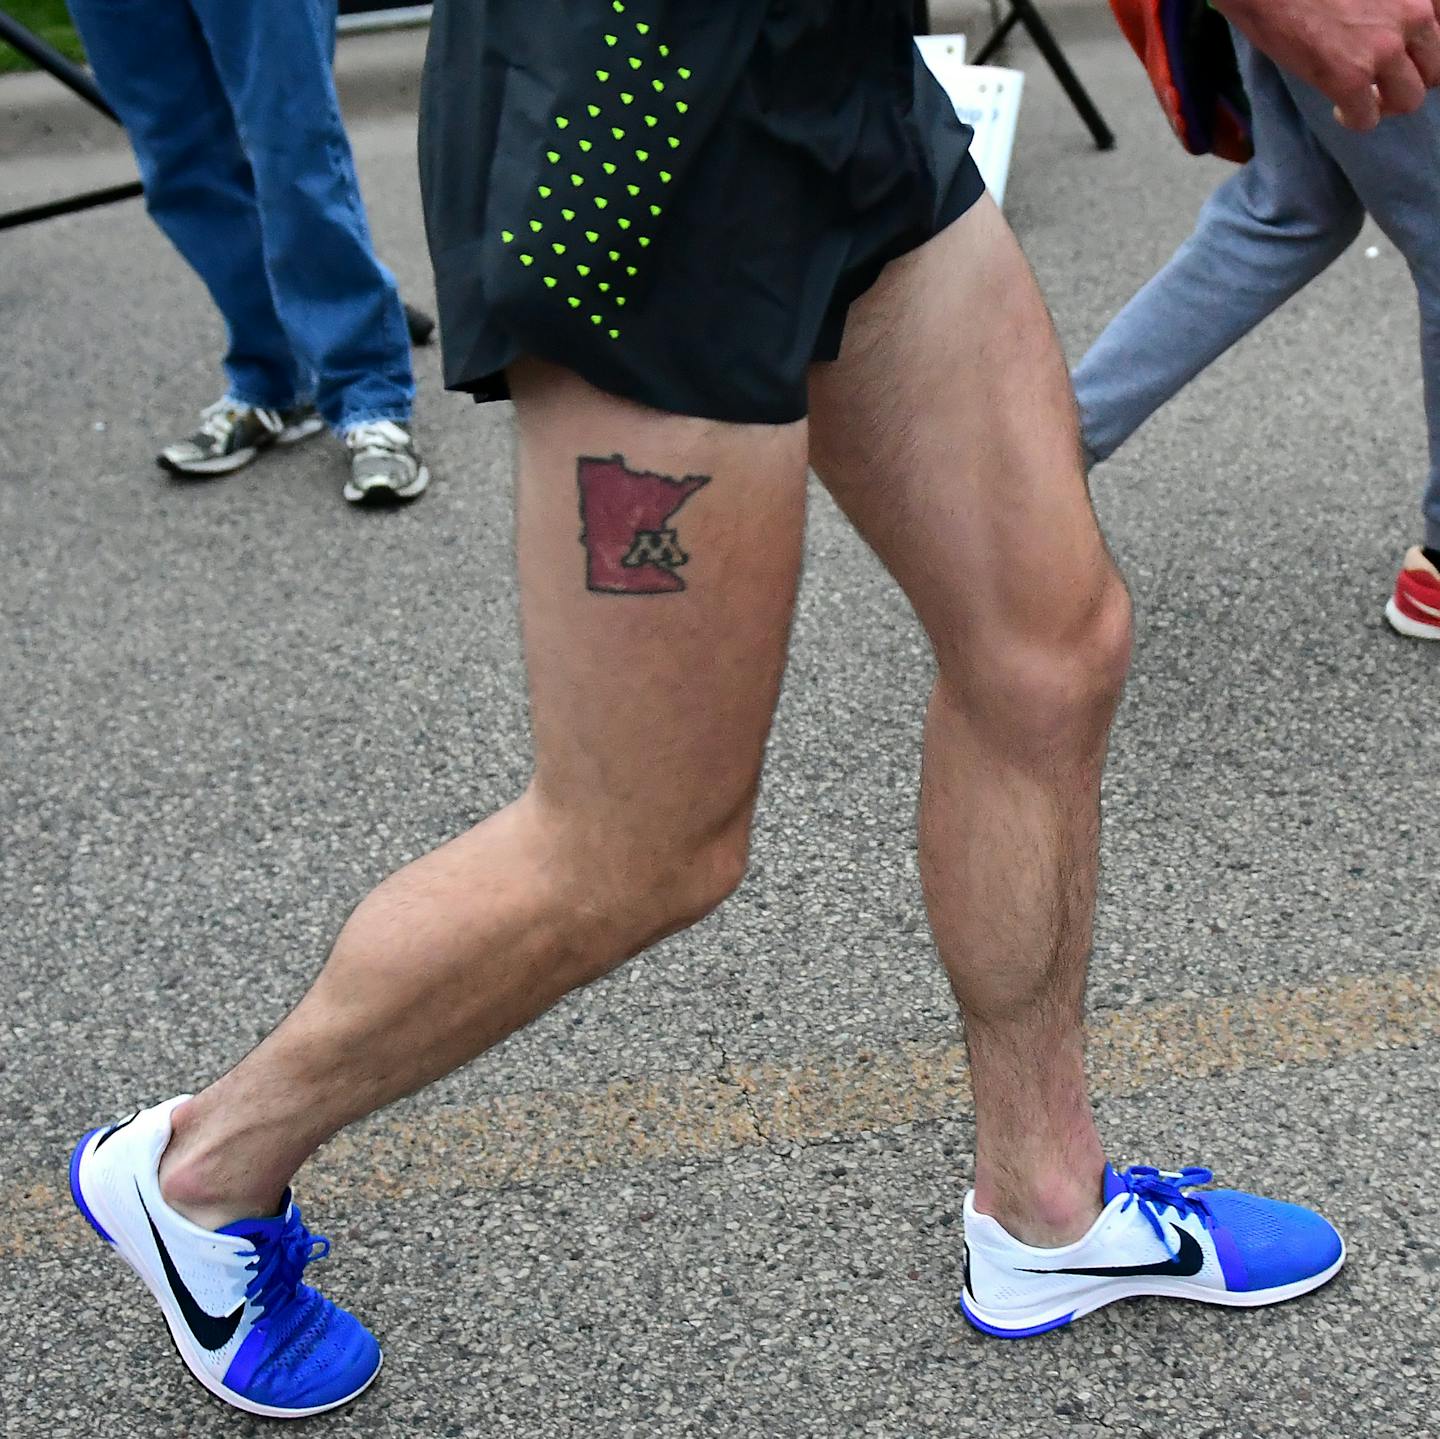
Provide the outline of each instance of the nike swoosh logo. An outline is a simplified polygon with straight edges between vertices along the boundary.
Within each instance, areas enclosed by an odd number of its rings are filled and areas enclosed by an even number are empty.
[[[150,1214],[137,1184],[137,1193],[144,1211],[168,1281],[187,1325],[201,1347],[209,1351],[220,1350],[233,1336],[246,1309],[243,1301],[230,1315],[221,1317],[210,1314],[199,1305],[182,1279]]]
[[[111,1137],[120,1130],[126,1127],[139,1117],[140,1110],[124,1121],[114,1124],[97,1140],[91,1153],[96,1152]]]
[[[1021,1271],[1040,1274],[1064,1274],[1100,1277],[1128,1277],[1151,1276],[1190,1277],[1200,1272],[1204,1264],[1204,1252],[1200,1244],[1189,1232],[1172,1225],[1172,1231],[1179,1239],[1179,1252],[1174,1258],[1160,1263],[1145,1265],[1043,1269],[1026,1269]]]

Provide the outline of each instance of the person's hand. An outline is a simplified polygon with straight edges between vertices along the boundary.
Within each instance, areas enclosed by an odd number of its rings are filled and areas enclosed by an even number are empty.
[[[1258,47],[1283,68],[1317,88],[1335,103],[1337,119],[1354,130],[1372,129],[1384,115],[1411,113],[1423,103],[1428,88],[1440,86],[1440,0],[1216,0],[1217,7]]]

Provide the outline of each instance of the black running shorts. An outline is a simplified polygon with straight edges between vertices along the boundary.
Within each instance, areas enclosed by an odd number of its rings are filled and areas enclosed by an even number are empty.
[[[968,149],[971,135],[914,50],[909,0],[437,0],[422,99],[420,153],[427,228],[437,280],[446,384],[488,400],[506,396],[505,366],[527,354],[564,365],[600,389],[670,412],[736,422],[785,423],[805,416],[807,366],[837,356],[848,306],[874,282],[886,262],[924,243],[969,208],[984,190]]]

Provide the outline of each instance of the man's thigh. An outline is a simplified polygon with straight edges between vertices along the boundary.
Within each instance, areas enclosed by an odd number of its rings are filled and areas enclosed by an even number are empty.
[[[1288,75],[1285,81],[1318,144],[1323,147],[1346,176],[1363,205],[1416,271],[1430,286],[1440,282],[1440,92],[1430,92],[1422,106],[1412,114],[1386,117],[1374,131],[1358,134],[1337,123],[1323,95]]]
[[[939,236],[888,267],[874,287],[851,308],[841,357],[812,371],[811,444],[815,470],[902,585],[939,648],[963,657],[1022,633],[1064,642],[1068,625],[1081,631],[1115,590],[1114,574],[1090,504],[1081,464],[1073,396],[1057,338],[1031,271],[1000,212],[987,196]]]
[[[576,823],[642,849],[697,843],[738,819],[748,818],[783,667],[800,560],[805,504],[806,426],[735,425],[670,416],[599,392],[569,372],[528,360],[510,368],[519,432],[517,531],[524,635],[532,698],[537,794]]]

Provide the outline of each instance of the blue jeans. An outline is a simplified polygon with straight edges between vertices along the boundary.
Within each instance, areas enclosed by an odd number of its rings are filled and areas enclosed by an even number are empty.
[[[1077,366],[1074,376],[1084,441],[1091,459],[1103,460],[1186,383],[1334,261],[1357,236],[1368,210],[1407,261],[1420,301],[1422,367],[1429,426],[1430,467],[1423,499],[1424,544],[1440,549],[1440,93],[1432,92],[1418,113],[1385,119],[1373,133],[1355,134],[1335,121],[1329,100],[1278,68],[1237,34],[1236,45],[1253,113],[1255,157],[1217,189],[1202,211],[1195,231],[1165,267],[1120,312]]]
[[[407,325],[393,278],[374,255],[331,74],[336,0],[68,0],[101,90],[123,121],[136,154],[150,214],[206,285],[226,321],[230,341],[224,364],[232,397],[254,405],[281,408],[312,399],[337,432],[366,420],[408,421],[414,392]]]

